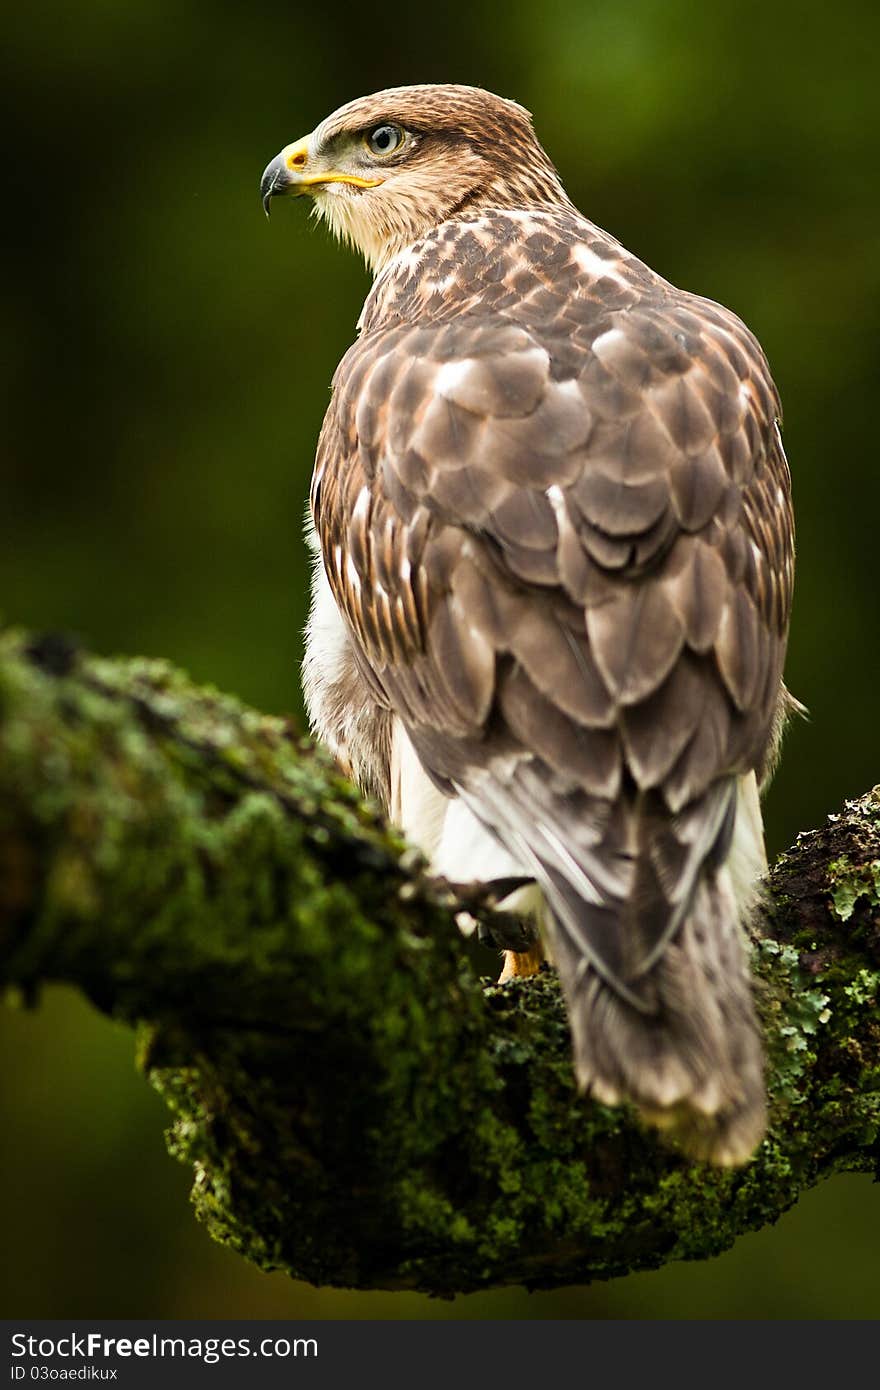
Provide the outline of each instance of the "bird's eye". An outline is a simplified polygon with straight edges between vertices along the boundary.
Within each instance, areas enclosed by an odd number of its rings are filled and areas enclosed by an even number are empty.
[[[365,142],[370,152],[381,157],[390,155],[400,147],[404,140],[404,132],[400,127],[390,124],[384,124],[376,127],[366,134]]]

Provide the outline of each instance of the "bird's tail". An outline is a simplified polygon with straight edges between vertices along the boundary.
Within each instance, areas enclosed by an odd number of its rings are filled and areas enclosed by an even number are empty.
[[[728,1166],[745,1163],[764,1135],[766,1115],[762,1046],[756,1020],[744,938],[730,874],[724,866],[720,871],[701,875],[688,910],[676,934],[650,969],[646,993],[654,998],[650,1012],[635,1008],[571,947],[569,934],[550,928],[549,935],[567,1003],[572,1030],[576,1073],[581,1088],[608,1105],[630,1100],[650,1124],[673,1133],[689,1156]]]

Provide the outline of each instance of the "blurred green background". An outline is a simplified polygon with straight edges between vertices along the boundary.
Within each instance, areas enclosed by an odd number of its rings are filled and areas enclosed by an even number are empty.
[[[307,576],[300,526],[315,442],[334,365],[350,341],[368,281],[362,266],[310,226],[302,206],[282,205],[267,226],[256,193],[264,163],[345,99],[392,84],[437,80],[478,83],[526,103],[578,206],[671,280],[733,306],[762,338],[782,393],[799,528],[799,573],[787,678],[813,716],[793,729],[767,809],[771,850],[879,780],[877,610],[880,479],[875,443],[880,331],[880,191],[878,177],[880,12],[874,3],[793,4],[730,0],[537,0],[382,8],[184,0],[72,0],[8,13],[3,89],[14,110],[6,120],[6,427],[0,491],[0,604],[7,621],[77,632],[99,651],[158,654],[270,711],[296,711]],[[7,1316],[635,1317],[880,1317],[880,1190],[866,1179],[840,1177],[807,1196],[791,1214],[714,1261],[546,1295],[504,1290],[439,1304],[416,1296],[317,1291],[252,1269],[197,1228],[187,1203],[188,1174],[163,1154],[163,1106],[133,1071],[132,1038],[59,989],[32,1015],[0,1010],[0,1310]]]

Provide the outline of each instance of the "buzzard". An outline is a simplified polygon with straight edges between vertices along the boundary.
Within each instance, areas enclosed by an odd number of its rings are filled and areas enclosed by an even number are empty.
[[[375,276],[352,345],[338,366],[318,448],[310,499],[316,557],[303,680],[313,728],[447,879],[515,884],[506,906],[534,912],[567,1001],[578,1084],[602,1103],[633,1102],[650,1123],[674,1132],[690,1155],[726,1165],[746,1161],[765,1132],[763,1066],[743,930],[766,861],[758,790],[770,774],[791,698],[781,682],[793,585],[793,521],[777,394],[761,346],[733,312],[669,284],[573,207],[522,106],[466,85],[424,85],[387,90],[346,104],[269,163],[260,186],[267,213],[273,196],[310,193],[317,214],[364,255]],[[534,969],[532,957],[511,956],[504,975]]]

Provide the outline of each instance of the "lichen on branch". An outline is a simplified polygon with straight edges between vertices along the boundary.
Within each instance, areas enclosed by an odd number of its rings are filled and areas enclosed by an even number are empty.
[[[622,1111],[585,1101],[574,1088],[564,1007],[552,972],[498,986],[478,977],[455,925],[455,907],[422,864],[321,753],[296,738],[287,724],[191,682],[164,662],[92,658],[64,640],[0,632],[0,983],[35,1002],[43,981],[75,984],[104,1012],[137,1026],[139,1065],[170,1106],[169,1148],[193,1170],[195,1211],[214,1236],[261,1266],[324,1284],[451,1293],[511,1282],[548,1287],[715,1254],[744,1232],[776,1219],[806,1187],[833,1171],[877,1171],[880,1158],[880,789],[849,805],[820,830],[803,835],[772,871],[753,957],[768,1048],[772,1128],[754,1161],[742,1170],[719,1171],[685,1161]]]

